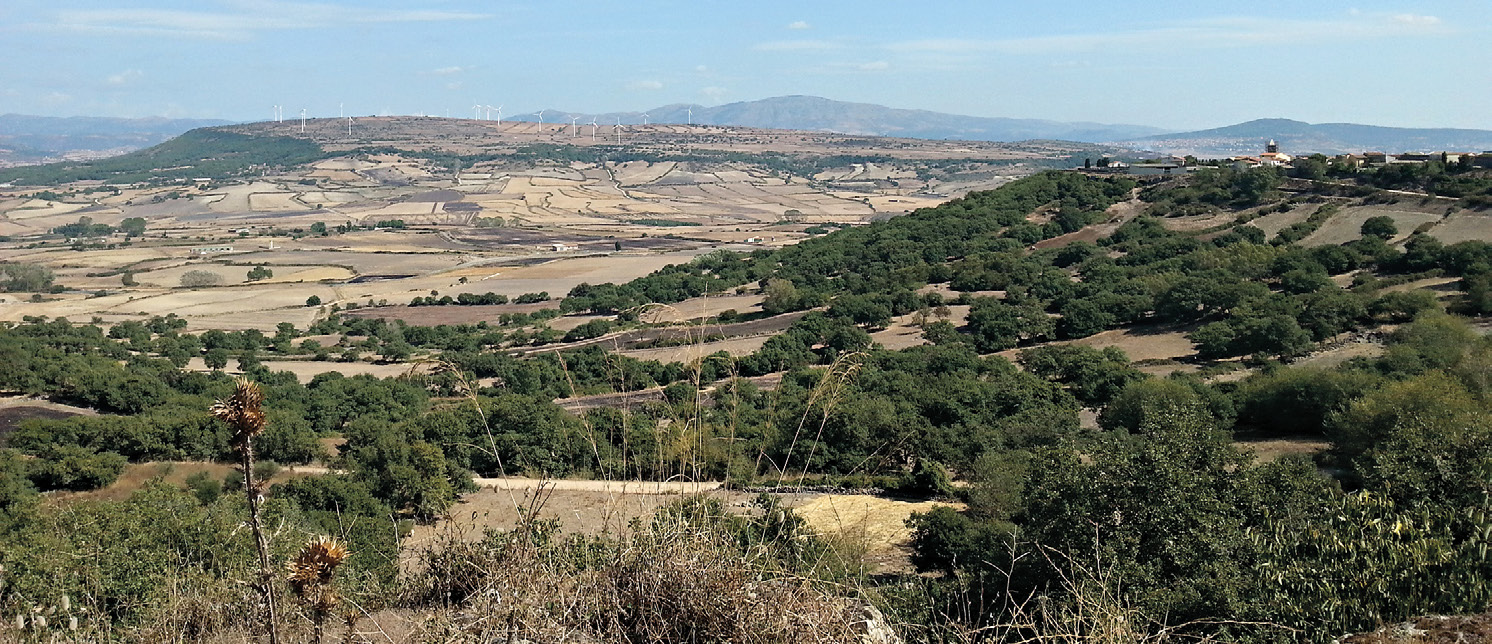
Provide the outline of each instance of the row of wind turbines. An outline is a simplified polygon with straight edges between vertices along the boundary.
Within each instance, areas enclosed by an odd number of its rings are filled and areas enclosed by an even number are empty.
[[[352,134],[352,117],[343,117],[343,104],[339,104],[339,119],[345,118],[347,122],[347,129],[349,138]],[[283,110],[281,105],[274,105],[274,118],[276,123],[283,122]],[[305,133],[307,114],[307,109],[303,108],[300,111],[300,132]]]
[[[502,119],[503,103],[495,107],[489,104],[473,103],[473,120],[493,120],[492,116],[496,111],[496,121],[500,126]],[[621,117],[617,117],[613,130],[617,138],[618,146],[622,143],[623,126],[621,122]],[[571,138],[578,138],[578,121],[583,117],[577,116],[570,116],[570,122]],[[597,118],[593,117],[589,124],[592,128],[591,137],[593,142],[598,141],[599,126]],[[548,110],[542,109],[535,113],[539,126],[544,123],[543,116]],[[692,108],[686,108],[687,117],[686,124],[692,125]],[[650,124],[650,115],[644,112],[642,116],[645,126]]]
[[[493,120],[492,115],[495,110],[497,115],[496,122],[502,123],[502,112],[504,105],[494,106],[482,104],[473,104],[473,120]],[[686,124],[692,125],[692,107],[686,107]],[[541,109],[536,114],[539,124],[543,123],[543,116],[548,110]],[[650,124],[650,115],[643,112],[644,125]],[[582,117],[572,117],[572,137],[574,133],[574,127],[575,121]],[[620,117],[618,117],[618,125],[620,125]],[[595,125],[594,117],[591,125]]]
[[[502,113],[503,105],[494,106],[483,104],[473,104],[473,120],[492,120],[492,115],[495,110],[497,115],[496,122],[500,125],[502,121]],[[283,106],[276,104],[273,108],[275,122],[279,123],[284,121]],[[344,116],[343,105],[339,103],[339,119],[345,118],[347,122],[348,136],[352,135],[352,118]],[[622,135],[623,127],[620,116],[617,120],[614,130],[619,146],[622,142]],[[572,139],[578,137],[577,123],[581,116],[571,116],[571,133]],[[303,108],[300,111],[300,132],[305,133],[307,114],[307,109]],[[595,117],[591,120],[593,142],[598,140],[598,132],[599,126]],[[539,125],[544,124],[543,117],[548,110],[541,109],[536,113]],[[687,117],[685,123],[692,126],[692,108],[686,108]],[[643,113],[644,125],[650,125],[650,114]]]

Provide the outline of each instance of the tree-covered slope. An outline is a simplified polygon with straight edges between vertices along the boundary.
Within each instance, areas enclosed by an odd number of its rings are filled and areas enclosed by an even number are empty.
[[[147,179],[220,178],[240,175],[257,168],[293,166],[323,158],[324,154],[318,145],[308,140],[293,137],[245,135],[208,128],[193,130],[156,146],[119,156],[94,161],[57,163],[0,170],[0,181],[24,185],[54,185],[81,180],[94,180],[122,183],[142,181]]]

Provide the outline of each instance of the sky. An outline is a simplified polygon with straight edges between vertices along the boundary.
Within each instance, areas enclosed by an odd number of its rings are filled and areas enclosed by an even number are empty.
[[[474,104],[502,106],[504,115],[548,109],[577,112],[632,111],[676,103],[712,105],[794,94],[969,115],[1148,125],[1177,130],[1215,127],[1263,117],[1410,127],[1492,128],[1492,2],[1477,0],[1434,2],[1173,2],[1067,2],[819,0],[666,0],[591,1],[347,0],[3,0],[0,14],[0,112],[55,116],[188,117],[250,121],[271,119],[278,103],[286,117],[391,114],[472,117]]]

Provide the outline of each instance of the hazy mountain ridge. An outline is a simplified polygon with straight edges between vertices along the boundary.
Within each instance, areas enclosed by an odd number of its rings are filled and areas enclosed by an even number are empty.
[[[1122,146],[1153,150],[1164,153],[1216,157],[1262,152],[1268,139],[1276,140],[1282,152],[1297,155],[1316,153],[1337,154],[1377,151],[1392,153],[1401,152],[1475,151],[1492,150],[1492,130],[1444,128],[1404,128],[1345,123],[1314,124],[1288,119],[1272,118],[1255,120],[1228,126],[1190,132],[1156,135],[1114,143]]]
[[[208,119],[176,119],[160,117],[134,118],[90,117],[58,117],[6,114],[0,116],[0,161],[12,163],[37,163],[77,154],[81,151],[104,152],[122,152],[149,147],[196,128],[227,124],[231,121]]]
[[[1038,139],[1064,140],[1093,143],[1123,138],[1134,138],[1162,133],[1167,130],[1148,126],[956,115],[922,110],[892,108],[873,104],[838,101],[819,97],[795,95],[732,103],[713,107],[691,104],[669,104],[643,112],[617,112],[598,114],[545,110],[545,121],[562,122],[577,116],[587,124],[593,119],[600,125],[637,124],[646,121],[657,123],[686,123],[793,130],[825,131],[846,134],[932,139],[991,141],[1014,141]],[[513,116],[513,120],[532,121],[537,119],[535,112]]]

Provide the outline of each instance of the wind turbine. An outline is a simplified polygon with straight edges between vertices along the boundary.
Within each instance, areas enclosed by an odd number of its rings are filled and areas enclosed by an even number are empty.
[[[593,128],[592,137],[593,142],[595,142],[597,137],[598,124],[594,117],[591,124]]]
[[[479,104],[475,104],[471,107],[474,111],[474,115],[473,120],[481,120],[481,117],[483,106]]]
[[[305,132],[306,109],[302,107],[301,112],[301,124],[300,128],[301,134]]]
[[[620,117],[617,117],[617,123],[615,129],[618,141],[619,147],[622,143],[622,130],[621,121]]]
[[[500,126],[502,120],[501,115],[502,117],[502,111],[503,105],[501,104],[496,108],[497,116],[497,121]]]
[[[644,119],[644,125],[648,125],[649,123],[649,114],[645,113],[641,115]]]
[[[344,116],[344,103],[339,103],[339,118],[345,117]]]
[[[352,135],[352,125],[353,121],[352,117],[346,117],[348,130],[349,139]]]
[[[571,121],[572,138],[576,138],[576,129],[577,131],[576,123],[580,117],[578,116],[572,116]]]
[[[692,107],[686,108],[687,116],[686,121],[686,125],[692,125]]]

